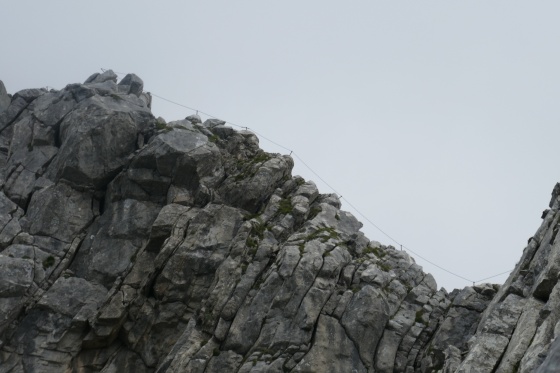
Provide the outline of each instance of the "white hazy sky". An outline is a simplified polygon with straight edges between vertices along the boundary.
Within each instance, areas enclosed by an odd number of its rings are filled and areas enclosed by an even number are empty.
[[[560,176],[557,159],[560,136],[560,26],[558,1],[324,1],[95,1],[0,1],[0,76],[10,93],[26,88],[49,86],[62,89],[67,83],[80,82],[104,67],[119,72],[134,72],[144,80],[145,90],[250,128],[294,151],[341,195],[395,239],[448,270],[475,281],[513,268],[529,238],[539,226],[541,211],[548,207],[551,191]],[[418,258],[417,262],[448,290],[470,284],[457,278]],[[168,120],[182,119],[193,112],[154,98],[153,113]],[[297,160],[294,173],[315,181],[323,193],[333,192]],[[387,244],[395,244],[365,221],[363,230],[369,238]],[[261,146],[269,152],[287,152],[261,138]],[[501,284],[507,275],[492,280]],[[342,208],[353,211],[347,203]]]

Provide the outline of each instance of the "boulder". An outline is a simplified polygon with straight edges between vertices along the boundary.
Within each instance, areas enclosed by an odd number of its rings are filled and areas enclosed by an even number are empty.
[[[315,342],[310,350],[299,362],[292,371],[300,373],[326,372],[330,371],[335,372],[340,372],[349,371],[359,373],[366,373],[367,371],[360,358],[360,355],[354,343],[348,336],[338,320],[327,316],[322,315],[319,319],[316,333]],[[332,346],[336,346],[336,354],[333,354]]]
[[[5,110],[9,107],[11,101],[11,97],[8,94],[5,87],[3,82],[0,79],[0,113]]]
[[[14,97],[11,102],[9,106],[4,110],[0,112],[0,132],[5,132],[6,128],[16,120],[20,114],[24,112],[24,108],[25,110],[29,104],[24,98],[20,97]]]
[[[201,117],[197,113],[186,117],[185,119],[189,121],[194,124],[197,124],[202,123]]]
[[[38,303],[38,307],[45,309],[53,313],[73,317],[85,306],[93,303],[96,307],[103,302],[104,298],[107,293],[107,289],[100,285],[90,283],[82,278],[72,277],[65,278],[61,276],[53,285],[41,298]]]
[[[132,94],[139,97],[143,91],[143,81],[137,75],[133,74],[127,74],[118,84],[119,91],[128,94]]]
[[[217,119],[207,119],[203,124],[203,126],[209,128],[213,128],[218,126],[225,125],[226,123],[225,121]],[[187,119],[189,118],[188,116]]]
[[[46,176],[53,181],[63,180],[77,187],[84,188],[103,188],[129,161],[129,156],[136,150],[138,133],[146,130],[153,120],[151,113],[145,108],[130,104],[125,100],[116,99],[110,96],[100,96],[96,95],[80,102],[72,112],[65,116],[60,125],[60,150],[46,172]]]
[[[219,195],[218,199],[233,206],[242,208],[253,213],[258,211],[266,202],[268,197],[290,173],[294,164],[292,158],[288,156],[268,159],[264,156],[262,161],[251,160],[245,163],[238,174],[229,178],[218,190]]]
[[[370,285],[366,285],[354,296],[346,308],[341,320],[341,323],[349,337],[356,345],[364,365],[368,370],[373,369],[374,363],[371,351],[375,351],[381,339],[386,324],[389,319],[389,307],[386,300],[381,293]]]
[[[88,84],[103,83],[107,81],[112,81],[116,83],[117,81],[118,76],[111,70],[107,70],[100,73],[95,73],[90,76],[84,83],[84,84]]]
[[[168,179],[166,190],[170,180],[174,188],[169,190],[168,198],[169,202],[176,202],[181,199],[187,204],[194,205],[206,204],[210,198],[208,190],[215,187],[223,178],[224,173],[219,150],[213,143],[209,142],[206,136],[175,123],[173,131],[164,132],[159,134],[146,146],[140,152],[131,163],[130,168],[134,170],[152,170],[157,172],[157,177],[150,177],[151,181],[160,178]],[[149,187],[145,181],[137,181],[137,184],[145,190]]]
[[[24,229],[31,234],[51,237],[64,242],[71,242],[78,234],[83,233],[93,220],[94,216],[92,209],[92,196],[85,193],[80,193],[69,186],[61,183],[47,187],[33,194],[26,214],[23,220]]]
[[[80,249],[71,265],[70,269],[79,276],[87,280],[102,284],[110,288],[118,276],[123,276],[131,264],[136,258],[139,251],[147,241],[151,227],[159,212],[159,206],[149,202],[128,199],[110,204],[105,209],[104,214],[88,228],[83,242]]]
[[[26,291],[33,283],[33,264],[30,260],[6,257],[0,254],[0,298],[5,298],[22,297],[25,295]]]

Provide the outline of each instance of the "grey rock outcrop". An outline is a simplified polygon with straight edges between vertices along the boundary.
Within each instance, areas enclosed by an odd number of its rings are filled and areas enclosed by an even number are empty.
[[[127,94],[133,94],[139,97],[143,90],[143,82],[137,75],[133,74],[127,74],[118,84],[120,90]]]
[[[3,82],[1,80],[0,82],[0,112],[1,112],[7,109],[10,104],[11,100],[11,99],[7,92]]]
[[[259,148],[257,136],[248,131],[236,131],[219,120],[202,121],[196,116],[168,123],[152,116],[142,80],[132,73],[117,83],[117,75],[109,70],[58,91],[26,90],[16,93],[0,113],[0,159],[2,166],[0,200],[0,372],[167,372],[424,372],[553,372],[559,366],[560,294],[560,245],[556,239],[560,218],[558,184],[542,226],[529,242],[517,267],[503,286],[484,284],[447,292],[406,253],[367,239],[360,231],[361,222],[341,208],[337,195],[320,194],[313,182],[291,175],[293,161],[289,156],[266,153]]]
[[[198,124],[202,123],[201,117],[197,113],[186,117],[185,119],[189,121],[193,124]]]

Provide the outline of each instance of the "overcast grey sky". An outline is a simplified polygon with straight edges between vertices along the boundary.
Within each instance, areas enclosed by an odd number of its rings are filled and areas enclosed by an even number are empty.
[[[145,90],[252,129],[296,152],[305,162],[358,209],[395,239],[439,265],[470,279],[478,280],[513,268],[529,238],[541,223],[540,214],[548,205],[551,190],[560,178],[558,143],[560,139],[560,25],[558,18],[560,3],[551,1],[279,1],[98,1],[94,2],[60,1],[0,1],[0,35],[1,41],[0,76],[10,93],[25,88],[48,86],[60,88],[68,83],[81,82],[101,68],[137,73],[145,82]],[[448,290],[470,284],[452,276],[418,258],[417,262]],[[154,98],[153,113],[168,120],[182,119],[193,112]],[[333,192],[297,160],[294,173],[315,181],[323,193]],[[360,217],[367,237],[385,244],[395,244]],[[269,152],[287,152],[262,139],[261,146]],[[500,284],[506,275],[493,279]]]

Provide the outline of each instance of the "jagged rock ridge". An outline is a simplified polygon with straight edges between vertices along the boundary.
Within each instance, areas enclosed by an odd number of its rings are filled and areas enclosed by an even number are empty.
[[[447,293],[404,252],[368,239],[360,232],[361,224],[350,213],[341,211],[337,195],[320,194],[313,183],[291,175],[293,160],[288,156],[263,152],[254,133],[234,130],[216,119],[203,122],[196,116],[168,123],[151,115],[149,97],[140,78],[131,73],[118,83],[116,74],[110,71],[90,76],[83,84],[71,84],[61,90],[27,89],[10,96],[0,83],[0,303],[0,372],[522,372],[554,372],[559,369],[560,343],[556,339],[560,316],[558,280],[560,257],[556,237],[560,218],[558,185],[541,228],[530,240],[517,267],[503,287],[487,284]]]

